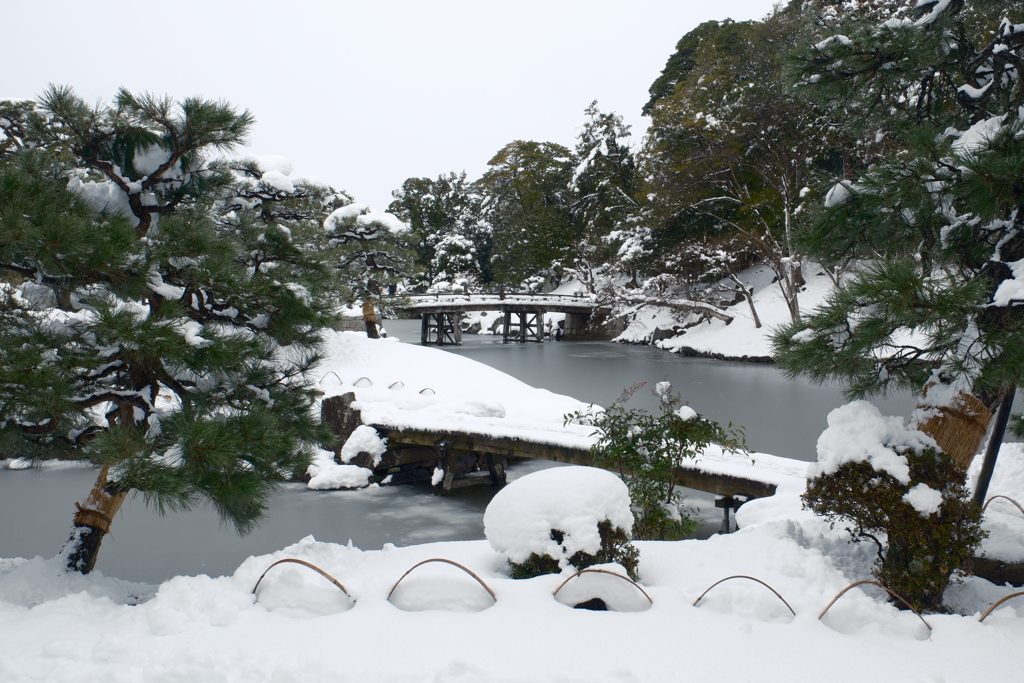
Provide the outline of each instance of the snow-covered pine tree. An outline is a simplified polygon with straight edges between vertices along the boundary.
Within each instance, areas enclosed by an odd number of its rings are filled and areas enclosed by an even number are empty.
[[[310,446],[331,439],[310,413],[316,394],[308,373],[318,360],[322,329],[331,322],[325,299],[330,273],[316,254],[300,249],[278,222],[259,220],[223,220],[224,199],[235,195],[235,176],[210,154],[243,143],[253,117],[224,103],[192,98],[179,102],[120,91],[111,105],[88,106],[69,87],[51,87],[21,123],[34,142],[0,160],[0,269],[6,274],[0,295],[0,432],[4,452],[34,459],[62,449],[100,467],[95,487],[77,509],[72,536],[64,548],[69,568],[88,573],[95,565],[100,544],[124,498],[134,490],[159,511],[187,509],[206,501],[242,534],[257,525],[275,486],[306,466]]]
[[[865,259],[871,263],[806,319],[781,329],[773,338],[776,357],[783,370],[819,381],[845,381],[852,397],[908,389],[916,392],[932,381],[948,386],[950,396],[975,395],[992,411],[1024,378],[1024,151],[1024,23],[1024,4],[1018,0],[920,0],[906,3],[880,24],[853,17],[798,58],[799,92],[840,112],[851,132],[885,147],[877,162],[835,182],[803,243],[826,264]]]
[[[435,180],[427,178],[409,178],[393,194],[394,200],[387,209],[410,227],[410,239],[414,244],[416,273],[409,284],[416,291],[459,285],[474,287],[490,283],[490,268],[491,236],[489,226],[481,218],[481,197],[475,193],[464,172],[443,174]]]
[[[630,129],[618,114],[601,112],[595,99],[585,110],[586,121],[577,129],[575,155],[576,167],[572,175],[569,188],[573,194],[569,211],[579,237],[575,245],[573,265],[579,279],[586,284],[590,292],[594,292],[595,270],[612,260],[616,240],[608,237],[614,233],[620,235],[629,233],[640,221],[640,205],[635,197],[636,163],[629,146]]]
[[[349,203],[334,210],[323,222],[329,257],[354,301],[375,300],[388,293],[389,288],[412,274],[413,249],[409,239],[408,226],[392,214],[374,211],[365,204]]]

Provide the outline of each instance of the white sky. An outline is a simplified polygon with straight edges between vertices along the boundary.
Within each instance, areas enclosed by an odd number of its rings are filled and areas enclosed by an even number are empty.
[[[294,175],[314,175],[383,210],[405,178],[466,170],[472,179],[479,176],[494,153],[513,139],[552,141],[571,147],[585,107],[596,98],[603,110],[621,113],[638,138],[648,120],[640,115],[650,84],[659,74],[680,36],[708,19],[758,19],[771,10],[774,0],[473,0],[359,1],[178,0],[172,3],[111,0],[28,0],[5,3],[0,51],[0,98],[36,96],[51,82],[73,86],[87,101],[111,98],[119,86],[178,98],[200,95],[248,108],[258,120],[251,137],[251,153],[284,155],[294,163]]]

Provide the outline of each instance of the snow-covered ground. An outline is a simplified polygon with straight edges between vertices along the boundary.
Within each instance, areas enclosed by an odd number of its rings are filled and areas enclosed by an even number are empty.
[[[790,315],[778,283],[772,283],[773,272],[765,266],[757,266],[743,272],[739,277],[746,287],[753,287],[753,300],[762,327],[756,329],[748,304],[742,301],[725,309],[733,319],[731,323],[712,317],[701,324],[687,329],[682,334],[655,342],[655,346],[675,353],[687,348],[702,354],[712,355],[717,354],[730,359],[749,358],[766,358],[771,356],[770,335],[773,329],[790,321]],[[655,329],[670,330],[674,327],[681,327],[678,312],[663,306],[642,304],[623,311],[631,317],[628,328],[614,340],[629,343],[640,343],[649,340]],[[806,286],[798,298],[801,311],[811,310],[821,304],[833,288],[832,282],[816,264],[808,263],[805,267]]]
[[[775,496],[746,503],[737,513],[739,532],[702,541],[640,542],[639,582],[652,601],[643,611],[601,612],[574,609],[553,594],[569,573],[512,581],[504,557],[486,541],[435,543],[399,548],[363,549],[306,538],[275,553],[247,559],[229,577],[181,576],[154,587],[96,574],[65,574],[60,559],[0,559],[0,681],[223,682],[411,681],[459,683],[494,681],[668,681],[721,679],[732,681],[1011,681],[1020,677],[1019,643],[1024,636],[1024,597],[1009,601],[980,624],[977,616],[1012,589],[970,577],[951,587],[946,600],[955,613],[926,616],[931,632],[913,614],[895,609],[875,589],[852,589],[819,621],[821,610],[848,583],[870,577],[873,548],[853,543],[799,506],[807,464],[761,454],[752,457],[707,453],[701,466],[769,478],[779,487]],[[458,421],[461,428],[495,434],[525,434],[554,443],[586,443],[590,428],[562,425],[562,415],[581,406],[579,401],[529,387],[494,370],[445,352],[347,334],[333,335],[321,385],[329,396],[354,390],[365,420],[428,428]],[[986,527],[994,533],[984,550],[1003,559],[1024,558],[1024,515],[997,500],[986,514]],[[1006,445],[989,491],[1024,500],[1024,445]],[[604,574],[573,582],[574,600],[624,590],[622,580]],[[287,563],[271,569],[254,597],[253,586],[272,563],[285,557],[309,561],[342,583],[349,596],[307,567]],[[471,577],[450,564],[432,563],[415,568],[387,598],[403,574],[418,562],[440,557],[466,566],[494,592],[495,600]],[[766,587],[749,580],[732,580],[715,587],[696,607],[692,604],[712,583],[732,575],[750,575],[767,583],[789,603],[796,615]]]

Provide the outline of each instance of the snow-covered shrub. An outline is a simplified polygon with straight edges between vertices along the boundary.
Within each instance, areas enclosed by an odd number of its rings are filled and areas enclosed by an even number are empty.
[[[949,455],[937,448],[933,440],[921,432],[904,427],[901,417],[882,417],[877,408],[864,401],[855,401],[829,413],[827,428],[818,440],[818,461],[808,471],[809,481],[802,499],[806,507],[832,523],[844,522],[855,541],[871,540],[878,546],[878,559],[874,573],[880,582],[920,610],[938,610],[952,573],[969,565],[985,533],[981,528],[981,514],[965,485],[966,472],[955,465]]]
[[[526,578],[560,571],[570,566],[578,570],[597,564],[618,563],[636,580],[639,553],[629,540],[633,522],[628,489],[618,477],[601,469],[571,466],[552,468],[533,473],[511,483],[494,496],[484,515],[485,535],[493,548],[507,557],[514,578]]]
[[[589,410],[567,415],[565,420],[596,425],[599,438],[592,448],[595,464],[619,471],[628,488],[637,517],[633,530],[634,538],[642,540],[673,540],[690,537],[697,524],[688,514],[683,497],[675,487],[675,471],[685,459],[693,458],[713,442],[732,450],[743,450],[741,433],[728,430],[696,413],[692,408],[683,404],[668,382],[659,382],[654,389],[660,399],[660,414],[654,415],[640,409],[626,409],[623,405],[644,383],[627,388],[620,399],[605,411]]]

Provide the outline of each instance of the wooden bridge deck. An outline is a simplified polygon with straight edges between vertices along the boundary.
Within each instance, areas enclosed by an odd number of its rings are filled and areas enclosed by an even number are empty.
[[[445,471],[445,480],[450,486],[454,476],[454,461],[461,453],[477,453],[491,456],[532,458],[593,467],[593,457],[589,449],[573,448],[526,441],[519,439],[507,439],[469,433],[401,429],[380,425],[371,425],[386,439],[394,460],[389,459],[392,468],[423,461],[432,454]],[[703,471],[695,462],[693,466],[678,467],[674,473],[676,485],[724,496],[743,496],[749,499],[772,496],[777,486],[763,481]]]

